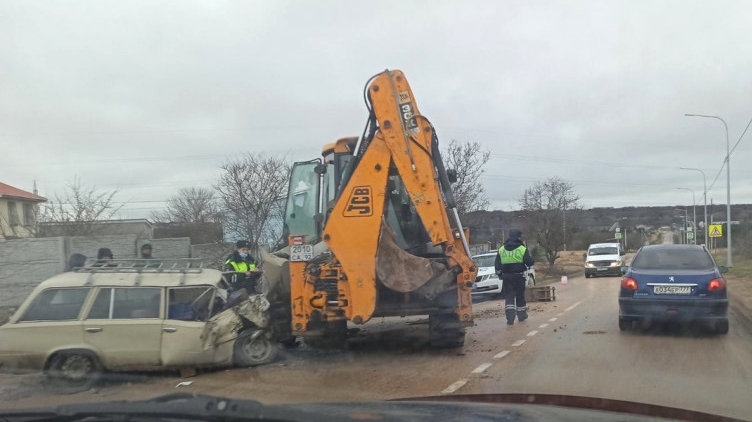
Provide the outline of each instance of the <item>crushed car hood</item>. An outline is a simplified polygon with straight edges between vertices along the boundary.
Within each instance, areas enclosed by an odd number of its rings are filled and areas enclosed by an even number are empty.
[[[260,328],[266,328],[269,324],[269,313],[270,303],[262,293],[256,295],[252,295],[238,305],[223,311],[211,318],[206,325],[205,331],[203,335],[203,345],[205,349],[208,349],[237,338],[239,333],[244,327],[243,319],[249,321]]]

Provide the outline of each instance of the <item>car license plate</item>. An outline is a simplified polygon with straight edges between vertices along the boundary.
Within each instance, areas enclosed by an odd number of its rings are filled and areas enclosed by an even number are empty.
[[[655,294],[669,294],[686,295],[691,294],[691,286],[654,286],[653,288]]]
[[[599,267],[598,266],[597,271],[605,271],[609,269],[608,267]]]
[[[290,261],[297,262],[305,261],[309,261],[313,259],[313,245],[291,245],[290,250]]]

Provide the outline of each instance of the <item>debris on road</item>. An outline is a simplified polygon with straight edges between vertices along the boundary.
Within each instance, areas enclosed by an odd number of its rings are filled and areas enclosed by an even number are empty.
[[[179,383],[174,387],[176,388],[185,387],[189,386],[193,384],[193,381],[184,381]]]

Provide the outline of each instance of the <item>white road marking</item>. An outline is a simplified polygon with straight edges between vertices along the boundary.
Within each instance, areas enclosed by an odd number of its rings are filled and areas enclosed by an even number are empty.
[[[492,363],[484,363],[480,365],[471,372],[473,374],[478,374],[482,373],[486,370],[491,366],[492,366]]]
[[[545,324],[541,324],[538,328],[546,328],[549,324],[547,323],[543,323]]]
[[[503,358],[511,352],[506,350],[500,352],[494,356],[494,359],[501,359]]]
[[[578,301],[578,302],[565,309],[565,311],[570,311],[572,310],[582,303],[582,301]]]
[[[529,337],[535,336],[538,332],[537,330],[534,330],[527,333],[528,338]]]
[[[551,322],[555,322],[558,318],[554,317],[551,318],[547,321]]]
[[[522,339],[523,340],[518,340],[513,343],[512,344],[513,347],[518,347],[525,343],[526,340]]]
[[[446,394],[450,394],[456,391],[465,385],[468,381],[468,379],[460,379],[452,384],[442,391],[442,393]]]

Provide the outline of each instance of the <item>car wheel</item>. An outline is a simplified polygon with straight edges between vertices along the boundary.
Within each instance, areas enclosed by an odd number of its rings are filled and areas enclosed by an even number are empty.
[[[429,341],[432,347],[439,348],[456,348],[464,346],[465,335],[465,331],[464,327],[455,313],[448,313],[444,314],[429,314]]]
[[[585,278],[591,278],[592,276],[591,274],[587,273],[585,273]]]
[[[621,331],[625,331],[630,329],[632,326],[632,322],[633,321],[622,318],[619,318],[619,328]]]
[[[243,367],[262,365],[274,361],[277,356],[278,350],[277,344],[266,335],[266,333],[255,330],[245,330],[236,340],[233,349],[233,360],[235,365]]]
[[[100,378],[102,369],[98,359],[92,353],[85,351],[66,351],[55,354],[50,360],[45,373],[47,378],[48,384],[54,391],[65,394],[72,394],[90,389]]]
[[[729,322],[728,320],[724,320],[716,323],[715,328],[715,332],[718,334],[727,334],[729,330]]]
[[[303,337],[304,343],[308,346],[320,349],[341,350],[346,349],[348,336],[347,323],[345,319],[324,322],[318,322],[314,324],[309,324],[307,332]]]

